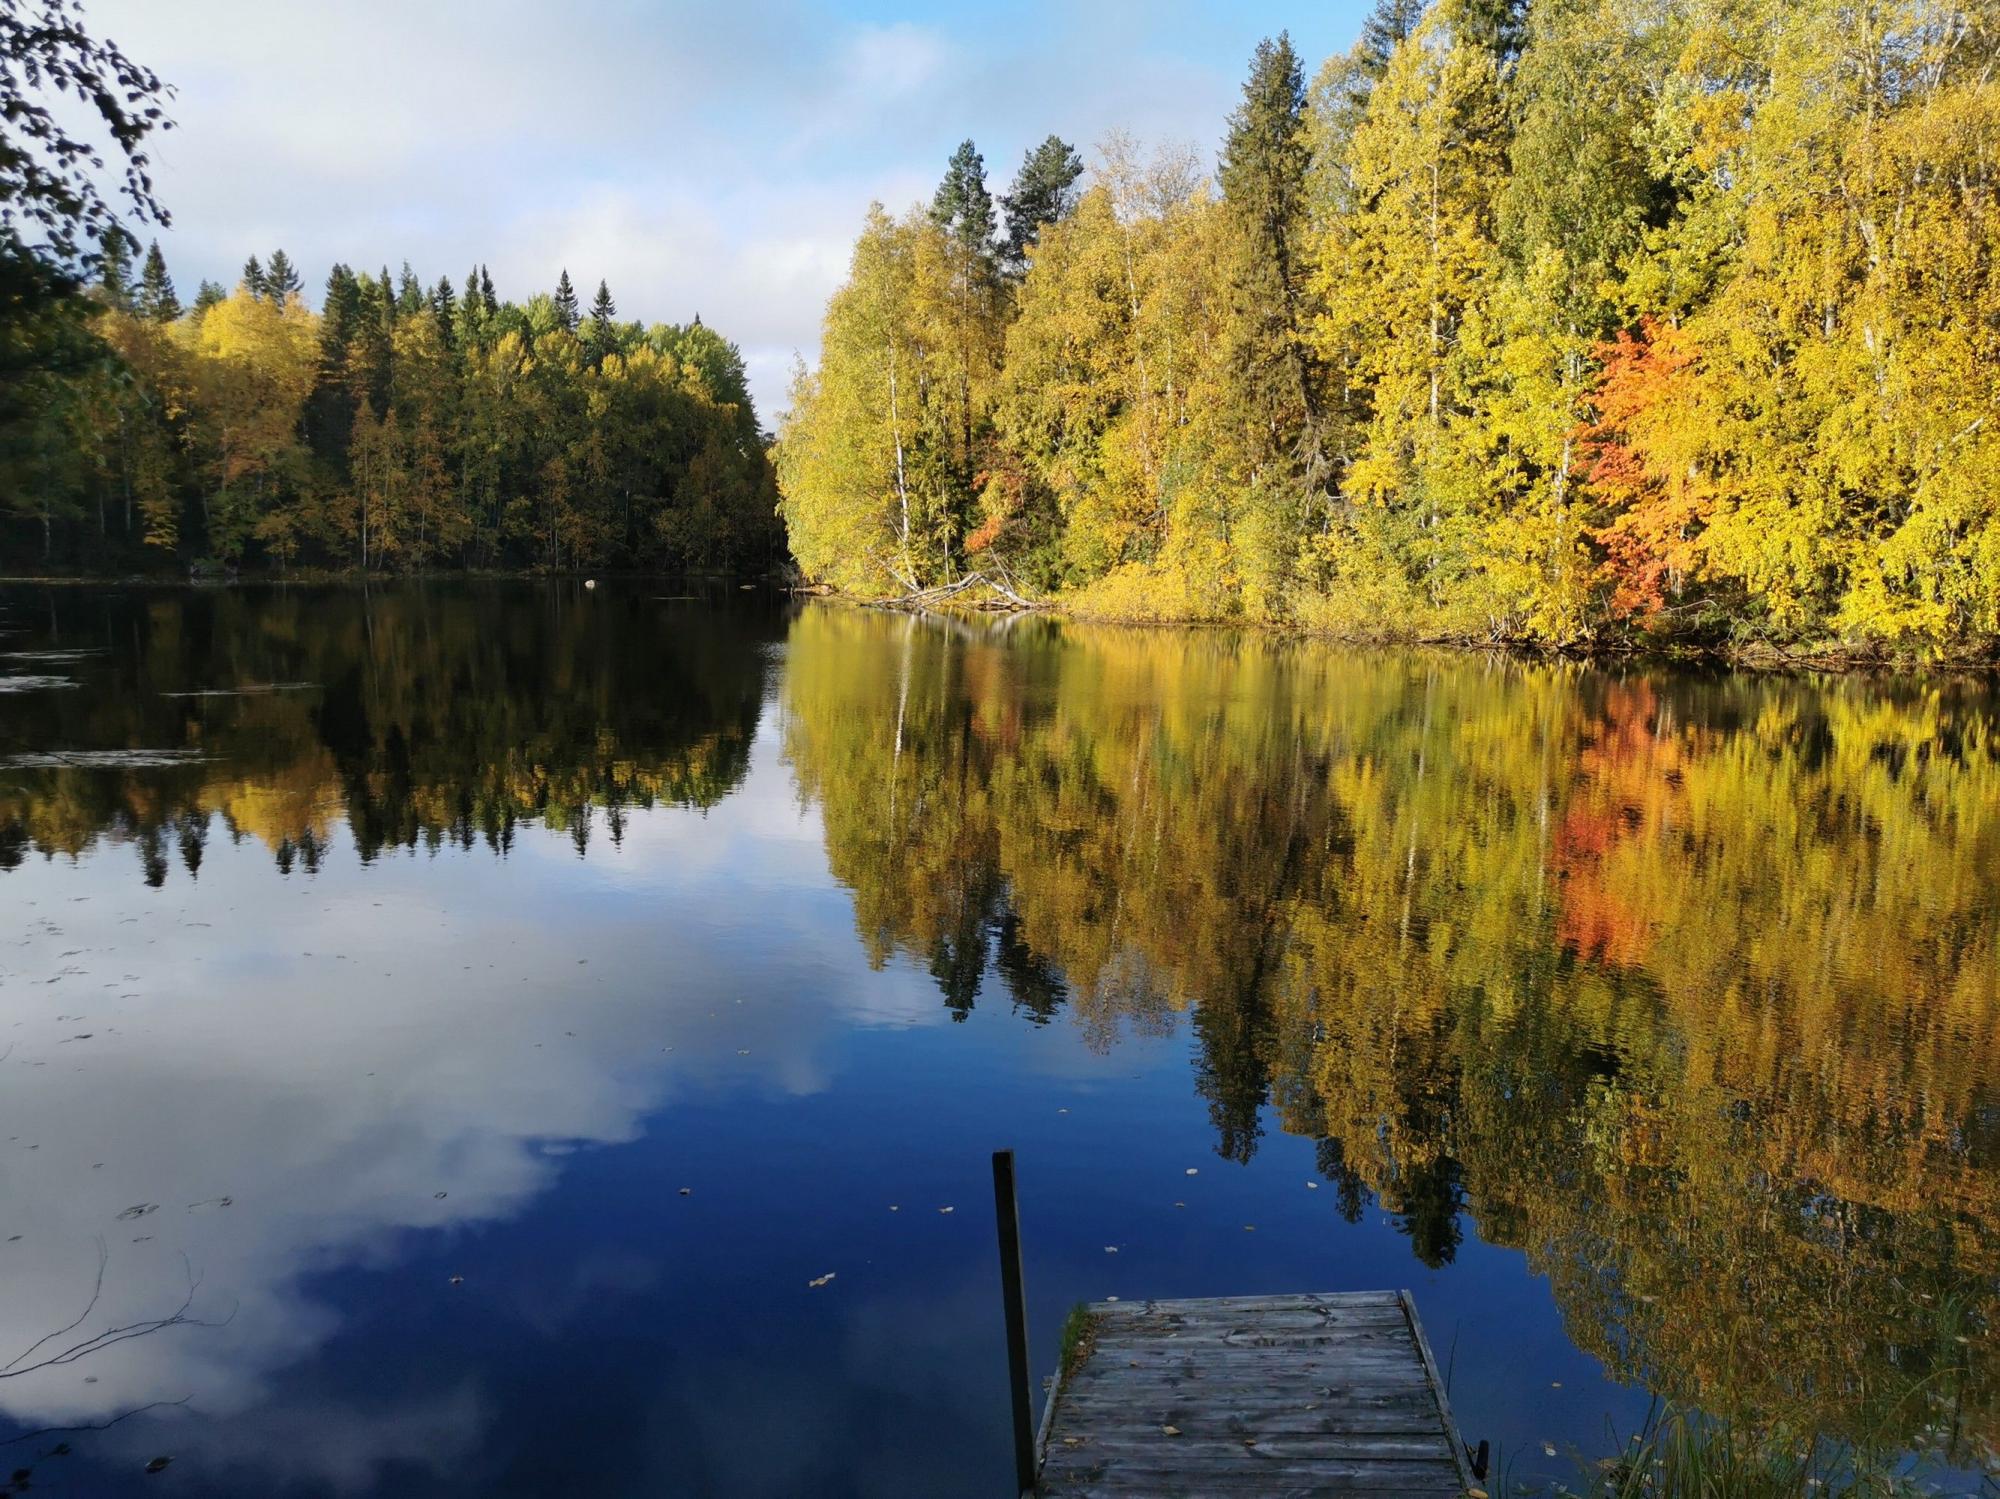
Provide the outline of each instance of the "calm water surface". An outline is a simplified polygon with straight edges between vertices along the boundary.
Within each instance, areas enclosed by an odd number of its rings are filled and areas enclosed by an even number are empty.
[[[1980,684],[1679,675],[1286,645],[1258,637],[924,621],[635,584],[0,593],[0,1363],[0,1464],[42,1492],[218,1495],[1003,1495],[1010,1481],[1006,1385],[987,1153],[1019,1151],[1036,1366],[1075,1300],[1410,1286],[1468,1436],[1493,1440],[1510,1479],[1569,1478],[1639,1421],[1654,1393],[1942,1459],[1950,1486],[1972,1488],[2000,1433],[2000,721]]]

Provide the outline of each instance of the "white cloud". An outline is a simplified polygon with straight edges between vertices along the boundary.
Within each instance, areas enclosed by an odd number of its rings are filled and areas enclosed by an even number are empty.
[[[547,288],[565,263],[583,285],[607,278],[625,316],[677,321],[695,313],[743,346],[763,417],[777,415],[794,350],[814,359],[823,302],[844,274],[851,238],[871,197],[899,209],[928,195],[953,145],[969,135],[983,146],[994,190],[1003,190],[1023,152],[1053,130],[1085,149],[1115,125],[1145,138],[1217,140],[1251,44],[1286,21],[1275,0],[1226,9],[1110,0],[994,11],[945,8],[862,22],[814,0],[735,0],[726,4],[583,0],[563,8],[522,0],[368,0],[274,7],[265,0],[92,0],[90,21],[178,86],[177,129],[158,142],[158,184],[176,219],[164,248],[185,291],[203,276],[230,281],[247,254],[285,247],[313,289],[335,259],[366,268],[409,260],[427,282],[488,262],[505,296]],[[1364,0],[1344,0],[1336,17],[1318,17],[1328,46],[1345,43]]]

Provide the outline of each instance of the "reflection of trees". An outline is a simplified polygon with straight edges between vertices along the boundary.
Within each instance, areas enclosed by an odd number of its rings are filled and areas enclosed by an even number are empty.
[[[584,599],[559,588],[408,587],[61,597],[53,630],[63,644],[104,648],[84,664],[84,688],[13,696],[0,751],[77,746],[200,749],[202,760],[126,773],[94,769],[10,770],[0,777],[0,869],[34,852],[75,855],[106,835],[135,844],[148,883],[163,883],[175,861],[196,872],[212,828],[266,842],[283,870],[316,867],[337,824],[345,824],[364,860],[396,847],[509,846],[523,821],[567,832],[581,853],[597,828],[621,837],[627,809],[658,804],[713,806],[744,776],[765,688],[764,624],[745,614],[678,608],[608,590]],[[247,685],[272,688],[243,695],[181,695]]]
[[[1627,1376],[1726,1413],[1784,1412],[1845,1435],[1918,1443],[1924,1425],[2000,1438],[1992,1328],[2000,1317],[2000,882],[2000,733],[1991,696],[1969,686],[1645,677],[1475,659],[1338,654],[1251,638],[1017,626],[1001,634],[821,608],[793,622],[785,740],[801,793],[822,805],[831,867],[853,891],[862,939],[875,962],[902,950],[929,964],[955,1009],[970,1005],[989,971],[1038,1019],[1064,1003],[1094,1042],[1187,1019],[1198,1044],[1197,1081],[1226,1156],[1248,1157],[1267,1103],[1284,1129],[1311,1137],[1346,1214],[1378,1198],[1427,1264],[1451,1258],[1469,1205],[1489,1240],[1520,1247],[1556,1287],[1577,1339]]]

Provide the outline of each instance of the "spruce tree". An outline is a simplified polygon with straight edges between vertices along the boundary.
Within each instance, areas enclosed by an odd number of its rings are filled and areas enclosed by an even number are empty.
[[[441,276],[436,286],[430,294],[430,305],[438,330],[441,343],[447,348],[451,348],[455,341],[457,317],[457,300],[455,291],[448,276]]]
[[[375,306],[376,315],[385,329],[393,329],[399,310],[396,301],[394,287],[388,267],[385,263],[381,269],[377,289],[379,294]]]
[[[199,284],[192,311],[198,321],[209,309],[226,300],[228,294],[221,284],[209,279],[203,279]]]
[[[329,273],[325,287],[320,325],[319,362],[305,414],[306,437],[317,455],[344,473],[354,408],[349,366],[350,350],[358,334],[362,316],[362,289],[350,267],[337,262]]]
[[[1497,72],[1504,78],[1518,58],[1526,42],[1528,0],[1456,0],[1452,22],[1456,40],[1491,54]]]
[[[1078,195],[1074,186],[1084,171],[1082,160],[1068,144],[1052,134],[1026,155],[1010,191],[1001,199],[1006,215],[1006,237],[1002,252],[1003,264],[1017,275],[1025,270],[1028,250],[1037,243],[1042,226],[1061,222],[1074,210]]]
[[[1375,7],[1363,24],[1356,48],[1369,75],[1377,80],[1382,76],[1395,49],[1415,31],[1422,18],[1426,0],[1377,0]]]
[[[150,244],[143,266],[137,301],[138,312],[156,323],[171,323],[179,318],[182,310],[158,242],[154,240]]]
[[[397,305],[396,310],[398,318],[415,316],[429,307],[429,297],[407,259],[402,265],[397,288]]]
[[[456,343],[461,349],[470,350],[483,344],[486,320],[479,282],[477,267],[468,272],[457,310]]]
[[[1306,339],[1315,317],[1309,296],[1307,189],[1310,155],[1304,130],[1305,93],[1300,63],[1286,33],[1258,45],[1239,109],[1231,116],[1219,173],[1234,243],[1227,349],[1233,429],[1243,436],[1244,479],[1254,498],[1244,536],[1254,612],[1274,612],[1301,524],[1329,482],[1319,403],[1320,375]]]
[[[615,334],[616,305],[609,292],[607,282],[601,279],[591,310],[591,337],[599,352],[599,357],[610,350]]]
[[[252,254],[246,261],[241,274],[241,283],[245,291],[254,298],[264,298],[268,293],[268,283],[266,273],[258,256]]]
[[[479,269],[480,277],[480,293],[486,319],[490,319],[498,313],[500,305],[495,293],[494,283],[486,266],[482,263]]]
[[[302,292],[303,283],[284,250],[279,249],[274,251],[265,274],[266,295],[274,303],[282,307],[294,295]]]
[[[128,312],[132,307],[130,246],[125,230],[113,227],[102,237],[99,267],[99,283],[107,304]]]
[[[561,272],[553,300],[559,323],[564,331],[573,334],[577,332],[581,319],[580,304],[565,267]]]

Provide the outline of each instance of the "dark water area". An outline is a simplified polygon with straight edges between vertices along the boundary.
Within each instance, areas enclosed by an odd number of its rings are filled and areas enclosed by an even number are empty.
[[[1977,1492],[2000,1441],[2000,707],[1979,681],[1701,675],[1319,647],[1248,635],[923,620],[633,582],[0,592],[0,1466],[38,1493],[232,1495],[1004,1495],[1012,1474],[988,1152],[1018,1151],[1035,1367],[1052,1368],[1062,1316],[1079,1299],[1410,1287],[1467,1435],[1498,1447],[1494,1487],[1566,1479],[1637,1427],[1655,1396],[1929,1460],[1945,1489]]]

